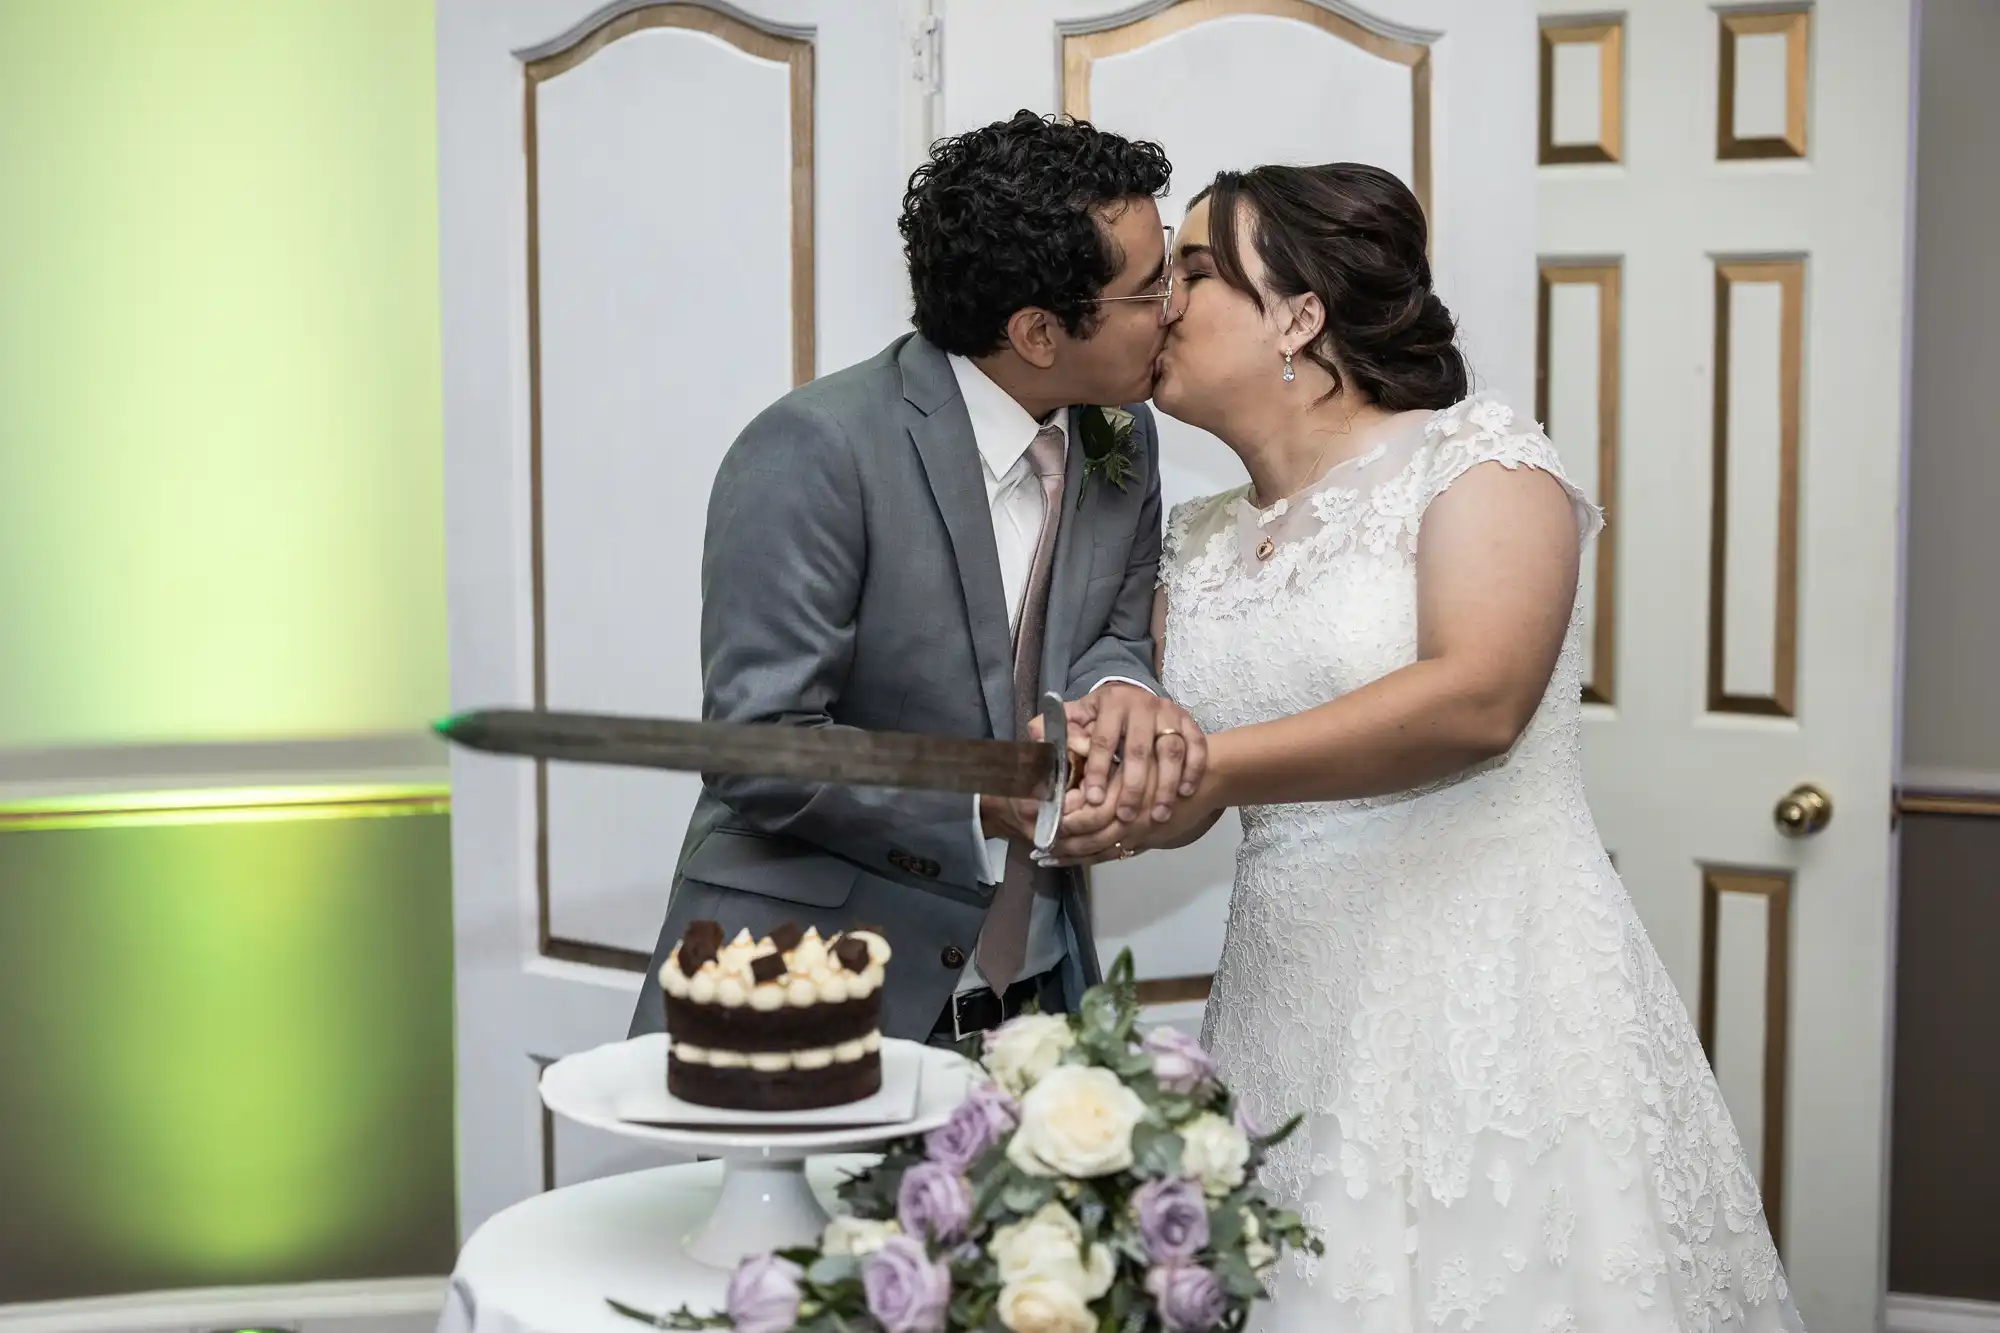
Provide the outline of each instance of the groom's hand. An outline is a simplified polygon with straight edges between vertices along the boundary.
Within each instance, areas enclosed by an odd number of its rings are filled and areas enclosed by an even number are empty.
[[[1170,822],[1180,797],[1193,795],[1207,772],[1207,739],[1198,724],[1179,704],[1134,685],[1115,682],[1102,685],[1070,708],[1071,727],[1077,727],[1080,713],[1088,717],[1090,750],[1081,785],[1086,803],[1115,811],[1117,821],[1130,825],[1148,814],[1154,823]],[[1120,764],[1119,781],[1114,788],[1111,771],[1115,757]]]
[[[979,801],[980,819],[983,835],[989,838],[1005,838],[1033,844],[1039,807],[1037,801],[981,794]]]

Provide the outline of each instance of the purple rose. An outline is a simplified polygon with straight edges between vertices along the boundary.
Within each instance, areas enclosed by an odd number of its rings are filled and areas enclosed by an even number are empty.
[[[926,1147],[930,1159],[961,1173],[1014,1128],[1018,1122],[1018,1111],[1013,1099],[991,1084],[979,1084],[952,1113],[947,1122],[926,1136]]]
[[[1152,1296],[1164,1326],[1171,1333],[1201,1333],[1220,1324],[1228,1311],[1228,1300],[1217,1278],[1205,1268],[1186,1263],[1150,1268],[1144,1280],[1145,1289]]]
[[[1201,1186],[1190,1178],[1153,1179],[1143,1185],[1132,1195],[1139,1231],[1148,1257],[1155,1265],[1189,1261],[1208,1244],[1210,1237],[1207,1207]]]
[[[861,1275],[868,1311],[887,1333],[943,1333],[951,1292],[951,1280],[946,1264],[930,1260],[922,1243],[907,1235],[893,1236],[863,1261]]]
[[[909,1237],[929,1238],[941,1244],[949,1244],[962,1238],[971,1213],[972,1201],[969,1188],[958,1172],[940,1162],[924,1162],[907,1169],[900,1183],[897,1199],[898,1220],[904,1233]]]
[[[1153,1057],[1154,1074],[1161,1087],[1170,1092],[1185,1095],[1192,1094],[1216,1077],[1217,1070],[1212,1058],[1197,1040],[1173,1028],[1163,1027],[1149,1031],[1142,1044],[1143,1049]]]
[[[726,1309],[735,1333],[785,1333],[794,1328],[800,1304],[799,1281],[804,1272],[798,1265],[771,1254],[760,1254],[744,1259],[733,1273],[727,1288]]]

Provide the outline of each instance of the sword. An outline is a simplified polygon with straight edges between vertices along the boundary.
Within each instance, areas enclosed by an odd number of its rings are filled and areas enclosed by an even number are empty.
[[[1055,839],[1072,771],[1062,697],[1049,692],[1042,702],[1044,742],[970,739],[828,727],[676,720],[601,714],[514,709],[483,709],[460,713],[436,723],[434,729],[451,743],[485,752],[559,761],[732,775],[776,777],[838,784],[977,793],[1038,800],[1035,849],[1047,853]]]

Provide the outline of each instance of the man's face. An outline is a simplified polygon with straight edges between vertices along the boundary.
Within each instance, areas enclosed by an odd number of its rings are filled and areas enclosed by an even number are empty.
[[[1108,300],[1099,306],[1095,326],[1087,337],[1073,338],[1059,332],[1059,364],[1075,403],[1109,405],[1142,401],[1151,395],[1154,369],[1165,335],[1162,303],[1156,299]],[[1167,266],[1166,238],[1154,200],[1140,196],[1103,209],[1097,219],[1123,260],[1121,269],[1101,292],[1102,297],[1141,297],[1159,291]]]

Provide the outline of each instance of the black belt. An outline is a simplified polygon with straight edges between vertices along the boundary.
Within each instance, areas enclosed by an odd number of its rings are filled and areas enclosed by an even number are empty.
[[[1022,1012],[1029,1002],[1040,997],[1047,973],[1017,981],[999,994],[984,986],[956,993],[946,1005],[933,1030],[932,1038],[957,1043],[969,1036],[992,1030]]]

